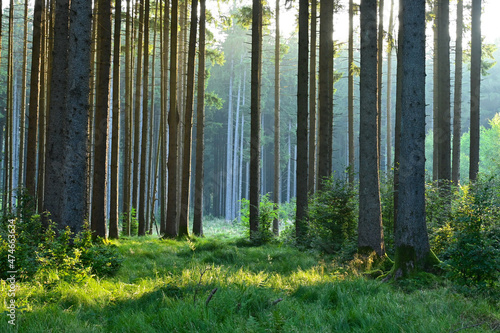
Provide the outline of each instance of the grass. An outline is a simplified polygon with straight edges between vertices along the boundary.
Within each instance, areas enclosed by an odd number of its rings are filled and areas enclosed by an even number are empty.
[[[276,244],[253,247],[246,241],[227,234],[219,234],[204,238],[195,238],[183,241],[159,240],[152,236],[113,241],[125,257],[123,265],[116,276],[104,279],[90,278],[80,283],[72,284],[61,282],[48,285],[35,281],[18,284],[17,296],[17,326],[14,330],[7,322],[5,312],[0,324],[0,332],[167,332],[419,332],[452,332],[468,327],[464,332],[495,332],[500,330],[500,312],[498,303],[457,293],[446,281],[424,277],[402,285],[394,285],[361,278],[350,268],[338,265],[329,257]],[[2,280],[0,294],[2,311],[6,311],[7,284]],[[216,288],[216,292],[208,302],[209,296]],[[213,231],[221,229],[214,226]]]

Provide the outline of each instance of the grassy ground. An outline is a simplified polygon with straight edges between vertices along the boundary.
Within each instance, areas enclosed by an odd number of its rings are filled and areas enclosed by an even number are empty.
[[[153,237],[124,239],[114,242],[126,258],[117,275],[111,278],[99,279],[92,278],[79,283],[58,282],[47,286],[36,282],[19,284],[17,295],[17,326],[12,330],[5,312],[0,320],[0,332],[141,332],[420,332],[500,332],[500,312],[498,303],[462,295],[452,291],[446,282],[429,279],[422,283],[415,279],[404,287],[368,280],[357,276],[350,270],[319,254],[279,245],[252,247],[245,241],[236,237],[219,235],[184,241],[162,241]],[[2,280],[0,312],[6,311],[7,284]],[[212,231],[220,231],[220,227],[214,227]]]

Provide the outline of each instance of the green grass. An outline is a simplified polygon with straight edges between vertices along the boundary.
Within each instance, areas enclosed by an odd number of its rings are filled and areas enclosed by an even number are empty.
[[[152,236],[114,241],[125,258],[123,265],[115,277],[102,279],[90,278],[76,285],[63,282],[47,285],[38,282],[20,283],[17,293],[17,329],[10,328],[5,313],[0,321],[0,332],[141,332],[400,332],[448,332],[476,325],[462,332],[494,332],[500,330],[500,312],[498,303],[457,293],[446,281],[423,277],[424,282],[417,280],[400,286],[364,279],[348,268],[339,266],[329,257],[277,244],[252,247],[244,240],[219,234],[204,238],[181,241],[159,240]],[[7,284],[2,280],[0,293],[2,312],[6,310]],[[216,292],[206,306],[209,294],[216,288]]]

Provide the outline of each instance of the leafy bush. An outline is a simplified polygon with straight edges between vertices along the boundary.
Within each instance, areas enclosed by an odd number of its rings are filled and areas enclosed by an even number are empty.
[[[69,227],[56,233],[56,224],[49,220],[47,227],[43,228],[40,215],[28,213],[25,206],[21,205],[16,210],[17,215],[3,215],[0,225],[0,278],[5,279],[8,271],[16,270],[19,280],[34,279],[45,282],[63,279],[61,280],[77,281],[94,274],[99,276],[112,275],[119,269],[122,259],[115,247],[111,246],[102,240],[92,241],[92,233],[87,223],[83,230],[74,237]],[[15,227],[15,252],[9,253],[9,239],[9,224]],[[9,254],[15,255],[15,261],[9,262]]]
[[[461,188],[461,196],[454,217],[449,226],[453,231],[449,246],[443,253],[447,260],[445,262],[449,269],[451,277],[466,285],[485,285],[494,286],[500,277],[500,230],[499,226],[500,216],[499,193],[500,185],[494,179],[490,178]]]
[[[309,205],[309,217],[307,237],[312,247],[328,253],[333,253],[339,251],[347,242],[355,237],[357,225],[357,191],[345,181],[334,179],[333,176],[324,184],[324,189],[315,193],[310,200]]]
[[[273,223],[274,219],[278,219],[280,214],[279,213],[279,208],[276,207],[275,203],[271,201],[268,194],[265,195],[260,198],[259,217],[259,222],[258,229],[257,233],[253,237],[253,241],[259,244],[266,243],[274,239],[275,236],[272,230]],[[250,204],[249,200],[243,198],[241,201],[242,205],[241,214],[241,223],[244,227],[245,236],[250,238],[250,209],[249,211]]]

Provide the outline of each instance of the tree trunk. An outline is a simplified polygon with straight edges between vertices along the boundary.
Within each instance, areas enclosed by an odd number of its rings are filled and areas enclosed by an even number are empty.
[[[308,199],[308,145],[307,141],[308,131],[308,58],[309,47],[308,42],[308,32],[309,4],[308,0],[299,0],[299,33],[298,59],[297,94],[297,158],[296,181],[296,190],[297,194],[296,203],[296,235],[298,243],[302,241],[306,231],[306,226]]]
[[[181,193],[181,207],[179,225],[179,236],[185,236],[189,235],[188,224],[189,226],[189,212],[191,161],[192,131],[194,100],[195,68],[196,37],[197,33],[197,26],[198,0],[192,0],[190,30],[188,52],[186,102],[186,106],[184,122],[185,127],[184,134],[182,182]]]
[[[22,70],[22,85],[21,98],[20,113],[21,111],[20,120],[20,129],[19,152],[18,156],[19,160],[18,187],[24,187],[25,183],[24,181],[25,167],[25,147],[26,127],[25,123],[26,117],[26,90],[27,76],[26,72],[27,62],[27,48],[28,26],[28,3],[29,2],[25,1],[24,22],[23,32],[24,40],[23,47]]]
[[[333,31],[333,1],[324,1],[320,7],[320,32],[319,65],[319,137],[318,160],[318,189],[323,191],[325,182],[330,176],[332,172],[332,157],[333,103],[333,41],[332,37]]]
[[[403,0],[400,19],[399,48],[402,62],[401,93],[402,114],[401,121],[401,147],[399,181],[399,203],[397,223],[395,229],[395,278],[406,275],[414,270],[421,268],[428,264],[430,249],[425,218],[425,5],[424,1]]]
[[[310,59],[309,92],[309,107],[310,113],[309,136],[309,192],[314,193],[316,189],[317,155],[317,124],[318,120],[317,118],[316,95],[316,60],[317,38],[317,0],[311,0],[311,38]]]
[[[168,198],[165,233],[165,237],[177,237],[178,233],[177,205],[178,205],[177,185],[178,169],[177,171],[178,161],[178,131],[179,117],[177,107],[177,45],[178,13],[178,0],[172,0],[171,17],[170,72],[170,110],[168,118],[169,132],[169,143],[168,168]]]
[[[349,0],[349,28],[348,51],[348,125],[349,167],[349,182],[351,186],[354,184],[355,166],[354,129],[354,27],[354,7],[353,0]]]
[[[261,134],[261,78],[262,56],[262,17],[263,9],[261,0],[253,0],[252,11],[252,36],[251,71],[251,116],[250,161],[250,236],[253,240],[258,230],[260,210],[260,174],[261,142],[260,138]]]
[[[26,187],[30,196],[36,198],[36,183],[37,161],[38,122],[39,118],[39,108],[40,84],[40,65],[43,60],[41,57],[41,42],[42,24],[41,20],[44,9],[45,0],[36,0],[34,5],[33,24],[33,36],[30,84],[28,127],[27,148],[26,157],[27,155],[26,168]]]
[[[227,137],[226,146],[226,179],[225,186],[226,184],[225,197],[225,221],[231,221],[233,217],[232,206],[232,170],[233,162],[232,158],[233,146],[233,101],[232,103],[233,98],[234,70],[234,63],[233,54],[231,54],[230,67],[229,87],[228,100]]]
[[[386,168],[388,174],[391,170],[392,164],[392,123],[391,123],[392,105],[392,52],[394,40],[393,35],[394,25],[393,20],[394,4],[394,0],[391,0],[391,4],[388,33],[388,39],[389,47],[388,45],[387,70],[387,130],[387,134],[386,145],[387,143],[386,154],[387,161]]]
[[[452,166],[452,182],[458,186],[460,178],[460,156],[461,148],[460,150],[461,128],[462,98],[462,55],[463,13],[463,0],[458,0],[457,5],[457,22],[456,26],[455,69],[454,105],[453,130]]]
[[[377,75],[377,84],[378,90],[377,101],[378,115],[377,113],[378,131],[378,151],[379,155],[378,159],[379,163],[379,171],[382,167],[382,159],[381,142],[382,108],[382,94],[383,54],[383,43],[384,37],[383,22],[384,0],[379,0],[379,6],[378,13],[379,11],[378,24],[378,52]]]
[[[480,126],[480,90],[481,68],[481,54],[482,50],[481,39],[481,0],[472,0],[472,13],[471,36],[471,87],[470,118],[471,122],[470,127],[470,156],[469,179],[473,181],[477,180],[478,170],[479,172]]]
[[[206,10],[206,0],[200,0],[199,47],[198,75],[197,90],[197,109],[196,154],[195,190],[193,225],[193,233],[198,236],[203,236],[203,206],[204,176],[204,149],[205,111],[204,101],[205,93],[205,58]]]
[[[275,209],[278,209],[281,197],[281,186],[280,151],[280,7],[279,1],[276,1],[276,25],[275,48],[275,71],[274,75],[275,79],[274,96],[275,103],[274,112],[274,183],[273,190]],[[279,233],[279,221],[277,217],[273,221],[273,233],[277,236]]]
[[[94,171],[92,193],[92,208],[91,227],[95,236],[106,238],[106,222],[107,198],[106,194],[108,175],[107,176],[108,158],[109,106],[110,73],[111,53],[111,5],[109,1],[105,0],[99,0],[98,9],[99,7],[98,22],[98,43],[100,52],[99,61],[97,65],[97,86],[95,124],[94,167]]]
[[[118,182],[120,171],[118,163],[119,161],[119,154],[120,144],[119,146],[120,120],[120,50],[121,38],[120,34],[121,30],[121,0],[116,0],[115,5],[114,47],[113,56],[113,90],[112,125],[112,132],[111,163],[110,186],[110,205],[109,228],[109,237],[115,239],[119,237],[118,225],[119,221],[118,206],[119,186]]]
[[[367,253],[374,251],[379,256],[385,255],[380,199],[380,186],[378,164],[378,130],[377,80],[377,4],[376,0],[362,0],[360,9],[361,17],[361,63],[360,86],[360,134],[359,138],[360,156],[360,168],[359,176],[360,180],[359,201],[358,244],[358,248],[361,253]]]

